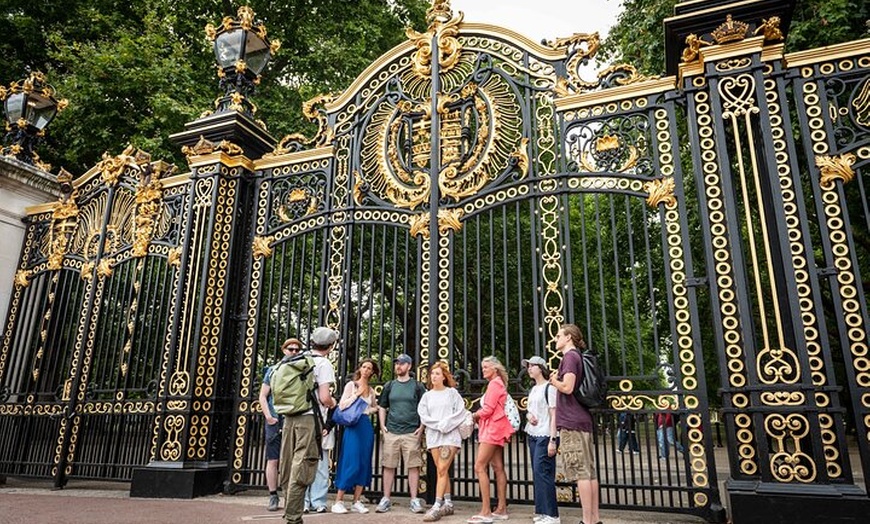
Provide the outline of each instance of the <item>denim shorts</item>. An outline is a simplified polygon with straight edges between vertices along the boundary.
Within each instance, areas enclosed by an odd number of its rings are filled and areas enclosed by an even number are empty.
[[[282,434],[282,429],[283,425],[281,419],[280,421],[273,425],[266,424],[265,431],[266,453],[266,460],[279,460],[280,458]]]

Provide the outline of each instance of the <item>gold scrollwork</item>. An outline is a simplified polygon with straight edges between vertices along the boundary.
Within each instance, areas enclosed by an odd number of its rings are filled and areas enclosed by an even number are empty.
[[[460,208],[451,208],[449,209],[440,209],[438,212],[438,228],[440,233],[445,234],[449,231],[459,232],[462,228],[462,224],[461,219],[465,212]]]
[[[175,461],[182,457],[180,439],[183,431],[186,424],[184,416],[180,415],[171,415],[166,417],[164,424],[164,428],[166,435],[160,454],[161,458],[166,461]]]
[[[594,141],[591,147],[594,151],[588,149],[582,152],[579,156],[580,164],[589,172],[598,172],[602,170],[595,157],[596,153],[615,152],[618,154],[627,154],[621,164],[616,168],[616,172],[624,172],[632,168],[636,165],[639,158],[639,153],[636,146],[629,144],[625,144],[622,138],[616,135],[606,135],[598,138]],[[621,148],[622,152],[618,152]]]
[[[142,257],[146,255],[150,244],[155,235],[155,230],[157,226],[157,219],[161,209],[162,187],[161,174],[165,173],[169,175],[175,170],[175,166],[167,166],[162,163],[156,163],[156,169],[152,169],[150,174],[144,174],[140,181],[135,194],[136,214],[134,225],[134,239],[132,253],[132,257]]]
[[[649,194],[646,200],[649,206],[655,208],[663,203],[667,207],[671,207],[676,205],[675,186],[675,181],[673,177],[664,177],[659,179],[649,181],[644,184],[644,188]]]
[[[438,62],[442,73],[446,73],[456,66],[459,61],[462,47],[457,37],[459,33],[459,27],[464,17],[462,11],[454,17],[448,1],[437,2],[427,11],[428,31],[424,33],[420,33],[410,28],[406,28],[406,36],[417,48],[412,57],[414,72],[423,77],[431,75],[433,54],[432,45],[432,39],[435,38],[438,51]]]
[[[310,122],[318,123],[318,132],[310,139],[301,133],[293,133],[284,136],[275,147],[273,151],[265,154],[263,158],[270,158],[286,154],[294,151],[292,144],[297,143],[303,146],[323,147],[332,143],[334,139],[334,131],[329,126],[328,118],[323,110],[324,106],[335,100],[336,95],[332,93],[322,93],[308,100],[302,104],[302,114]]]
[[[523,137],[520,142],[520,144],[516,150],[510,154],[510,158],[515,159],[520,170],[521,175],[523,178],[527,176],[529,171],[530,163],[528,152],[529,138]]]
[[[267,258],[271,256],[273,251],[270,243],[274,240],[274,236],[255,236],[252,244],[253,258]]]
[[[810,456],[802,452],[802,440],[808,435],[810,424],[805,415],[795,414],[786,415],[778,414],[766,415],[764,422],[765,432],[772,438],[773,452],[770,457],[771,474],[780,482],[798,482],[807,483],[812,482],[817,478],[815,464]]]
[[[800,378],[801,370],[800,364],[797,356],[792,349],[785,348],[765,348],[758,353],[756,358],[759,378],[764,384],[788,384],[797,382]]]
[[[429,238],[429,230],[430,214],[426,212],[414,216],[409,220],[410,228],[410,235],[414,237],[421,235],[425,238]]]
[[[844,185],[849,182],[855,177],[855,173],[851,166],[856,162],[856,155],[851,153],[844,153],[846,154],[832,156],[826,155],[816,155],[815,160],[816,166],[820,169],[821,175],[821,187],[825,189],[833,188],[834,180],[841,180]]]

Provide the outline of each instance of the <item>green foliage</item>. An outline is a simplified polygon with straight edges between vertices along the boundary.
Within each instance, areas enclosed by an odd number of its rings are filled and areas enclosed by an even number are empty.
[[[71,103],[48,129],[46,142],[38,150],[42,159],[80,174],[95,164],[105,150],[115,155],[129,143],[150,152],[154,157],[185,165],[179,150],[167,137],[183,129],[183,125],[210,109],[219,92],[211,46],[203,34],[206,23],[218,24],[224,15],[234,15],[242,2],[206,0],[161,0],[33,2],[28,0],[5,0],[0,8],[0,30],[4,36],[0,46],[0,68],[4,85],[26,76],[26,67],[45,72],[59,94]],[[281,1],[253,1],[249,3],[269,30],[269,37],[282,41],[282,48],[264,74],[263,81],[253,99],[260,109],[256,116],[266,122],[276,140],[285,133],[312,130],[301,114],[302,102],[324,91],[342,91],[371,62],[404,39],[404,26],[423,29],[427,0],[285,0]]]

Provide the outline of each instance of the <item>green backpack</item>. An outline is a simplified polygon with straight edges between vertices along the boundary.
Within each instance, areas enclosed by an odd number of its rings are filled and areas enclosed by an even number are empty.
[[[314,387],[314,359],[306,353],[294,356],[288,360],[279,362],[273,372],[270,381],[271,392],[276,413],[289,416],[301,414],[312,409],[312,391]]]

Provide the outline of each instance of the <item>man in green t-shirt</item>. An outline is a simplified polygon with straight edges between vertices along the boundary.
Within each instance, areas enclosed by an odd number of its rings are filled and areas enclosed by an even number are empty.
[[[402,458],[407,468],[411,498],[410,510],[415,513],[425,512],[423,501],[418,498],[419,471],[423,463],[421,444],[423,428],[417,410],[420,399],[425,392],[425,386],[411,376],[412,358],[406,354],[401,354],[394,361],[394,379],[385,384],[378,401],[380,429],[383,437],[382,458],[384,494],[375,511],[383,514],[391,509],[390,495],[397,468]]]

